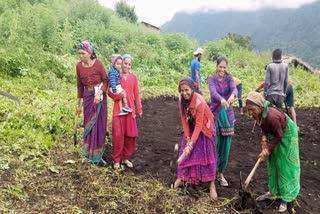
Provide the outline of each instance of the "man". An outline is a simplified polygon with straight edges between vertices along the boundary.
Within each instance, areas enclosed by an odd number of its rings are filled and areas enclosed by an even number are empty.
[[[283,64],[281,60],[282,56],[282,52],[281,49],[275,49],[272,54],[272,56],[273,62],[267,65],[266,71],[266,75],[264,87],[264,91],[266,99],[270,102],[275,105],[279,108],[282,108],[282,104],[285,98],[288,82],[288,64],[284,63]]]
[[[201,87],[201,83],[202,79],[200,69],[200,61],[203,53],[203,49],[201,48],[197,48],[197,50],[193,53],[194,57],[194,58],[191,63],[191,77],[192,79],[195,83],[195,92],[202,94]]]
[[[294,107],[294,93],[292,84],[289,80],[286,92],[286,96],[284,102],[286,106],[288,112],[291,118],[294,122],[297,125],[296,114]],[[258,92],[260,92],[264,87],[264,82],[262,82],[255,91]]]

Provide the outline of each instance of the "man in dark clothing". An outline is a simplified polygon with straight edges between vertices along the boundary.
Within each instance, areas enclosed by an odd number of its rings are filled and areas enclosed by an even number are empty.
[[[286,95],[286,92],[288,84],[288,64],[284,63],[283,64],[281,60],[282,56],[282,51],[279,49],[275,49],[272,54],[273,62],[267,65],[266,72],[265,82],[264,87],[264,91],[266,99],[270,102],[275,105],[279,108],[281,108]]]

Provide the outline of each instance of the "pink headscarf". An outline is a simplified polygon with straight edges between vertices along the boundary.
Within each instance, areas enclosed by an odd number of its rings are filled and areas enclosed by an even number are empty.
[[[81,42],[79,46],[79,50],[80,49],[87,51],[90,55],[91,59],[96,59],[97,57],[94,50],[92,46],[88,41],[85,40]]]
[[[112,65],[116,65],[115,64],[118,59],[122,59],[121,55],[119,54],[113,54],[111,59],[112,61]]]
[[[81,42],[79,46],[79,49],[85,50],[86,51],[91,55],[93,51],[91,46],[89,42],[85,40]]]

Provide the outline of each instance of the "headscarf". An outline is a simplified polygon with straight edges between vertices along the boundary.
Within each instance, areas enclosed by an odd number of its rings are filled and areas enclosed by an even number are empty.
[[[113,54],[111,59],[112,61],[112,65],[116,65],[115,64],[118,59],[122,59],[121,55],[119,54]]]
[[[258,106],[260,107],[264,107],[264,104],[265,100],[263,96],[259,93],[255,91],[252,91],[248,94],[247,99],[248,100],[252,102]]]
[[[97,57],[94,51],[93,46],[87,41],[85,40],[81,42],[79,46],[79,50],[80,49],[87,51],[90,55],[90,57],[92,60],[97,58]]]
[[[188,77],[181,79],[179,83],[178,90],[180,93],[181,91],[181,87],[182,85],[186,85],[188,86],[194,91],[195,86],[195,82],[189,77]]]
[[[129,59],[133,60],[131,56],[132,55],[127,54],[123,54],[125,55],[122,55],[122,60],[124,60],[128,58],[131,58]]]

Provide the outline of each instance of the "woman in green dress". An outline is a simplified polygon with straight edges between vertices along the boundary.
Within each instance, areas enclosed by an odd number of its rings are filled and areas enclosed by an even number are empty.
[[[246,102],[246,106],[249,113],[257,122],[257,124],[262,128],[262,136],[261,141],[262,151],[258,156],[263,160],[267,159],[268,181],[268,192],[258,197],[256,201],[262,201],[272,197],[281,198],[281,202],[278,212],[285,212],[287,209],[287,202],[293,201],[297,196],[300,190],[300,163],[299,156],[298,133],[296,124],[291,120],[289,116],[271,105],[268,101],[266,101],[260,93],[254,91],[249,93]]]

